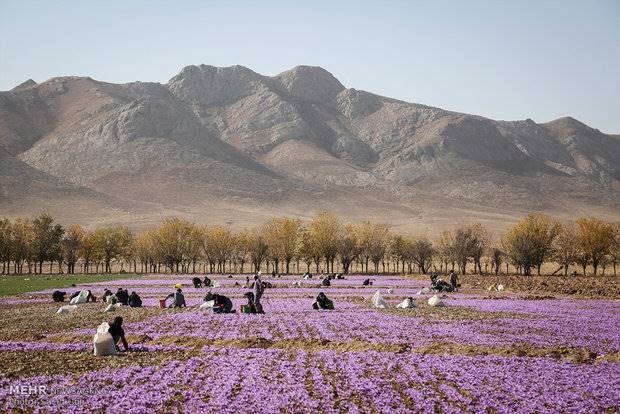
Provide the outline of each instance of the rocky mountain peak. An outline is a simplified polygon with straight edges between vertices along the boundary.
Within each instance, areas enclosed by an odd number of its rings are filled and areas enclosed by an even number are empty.
[[[328,71],[320,67],[314,66],[297,66],[280,74],[275,78],[280,82],[284,89],[295,98],[302,99],[325,105],[333,105],[338,94],[346,88]]]
[[[34,81],[35,80],[29,79],[25,81],[12,89],[11,91],[16,91],[28,89],[37,85],[38,84]]]

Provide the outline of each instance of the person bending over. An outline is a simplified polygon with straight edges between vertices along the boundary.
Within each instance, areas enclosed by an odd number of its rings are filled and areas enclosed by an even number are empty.
[[[204,299],[205,302],[210,301],[214,301],[213,310],[214,313],[233,313],[233,304],[231,300],[227,297],[223,295],[217,294],[208,293]]]
[[[129,351],[129,347],[126,339],[124,330],[122,326],[123,322],[123,317],[117,316],[111,324],[108,330],[112,337],[117,351],[120,351],[119,343],[122,343],[125,351]]]
[[[166,298],[166,300],[170,298],[174,299],[173,300],[169,307],[186,307],[186,304],[184,296],[181,289],[179,288],[173,293],[169,294]]]
[[[54,302],[64,302],[65,298],[66,292],[55,290],[52,294],[52,298]]]
[[[329,299],[327,297],[323,292],[320,292],[312,306],[315,310],[322,309],[330,310],[334,310],[334,306],[332,301]]]
[[[128,302],[130,307],[142,307],[142,301],[138,294],[135,291],[131,293],[130,297],[129,295],[129,300]]]

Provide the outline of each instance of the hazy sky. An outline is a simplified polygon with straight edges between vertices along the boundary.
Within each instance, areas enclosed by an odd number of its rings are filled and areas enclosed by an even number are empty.
[[[165,82],[187,65],[204,63],[219,66],[241,64],[265,75],[273,75],[299,64],[322,66],[335,75],[344,85],[396,98],[458,111],[511,120],[530,118],[542,123],[567,114],[605,132],[620,133],[620,0],[602,1],[388,1],[231,1],[54,1],[0,0],[0,90],[8,90],[30,77],[39,83],[51,77],[65,75],[83,75],[111,82],[125,82],[137,80]]]

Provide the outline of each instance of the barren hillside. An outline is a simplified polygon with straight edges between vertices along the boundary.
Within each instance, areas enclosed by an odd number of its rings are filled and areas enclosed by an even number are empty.
[[[0,213],[10,216],[35,214],[45,209],[65,222],[106,223],[116,222],[142,228],[169,215],[184,216],[200,222],[223,222],[238,226],[257,224],[273,213],[306,217],[326,208],[352,220],[367,218],[391,223],[402,231],[430,233],[463,222],[480,221],[499,231],[528,211],[543,211],[566,218],[590,213],[616,220],[620,218],[620,138],[593,129],[572,118],[562,118],[542,125],[531,121],[498,121],[395,100],[344,86],[324,68],[300,66],[270,78],[240,66],[221,68],[202,65],[186,67],[166,84],[135,82],[122,85],[75,77],[54,78],[39,84],[29,80],[9,91],[0,92]]]

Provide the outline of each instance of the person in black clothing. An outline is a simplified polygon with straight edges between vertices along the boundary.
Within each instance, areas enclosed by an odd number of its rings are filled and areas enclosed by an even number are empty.
[[[325,277],[322,281],[321,283],[323,285],[321,286],[328,287],[332,284],[331,283],[329,277]]]
[[[123,290],[122,288],[119,288],[116,294],[119,303],[120,303],[125,306],[127,306],[128,305],[129,295],[127,290]]]
[[[172,297],[173,301],[170,305],[168,306],[170,307],[187,307],[184,296],[181,289],[179,287],[176,291],[170,294],[166,297],[166,300]]]
[[[455,271],[451,271],[450,276],[450,282],[453,291],[456,291],[458,287],[458,276]]]
[[[207,275],[206,277],[205,275],[203,283],[204,287],[210,287],[211,285],[211,279],[209,279]]]
[[[197,277],[194,277],[192,280],[193,284],[195,288],[201,288],[203,283],[201,279]]]
[[[130,296],[129,295],[128,303],[130,307],[142,307],[142,301],[140,297],[135,293],[137,292],[132,292]]]
[[[440,279],[438,280],[437,280],[433,288],[440,292],[452,292],[453,290],[452,286],[448,283]]]
[[[54,302],[64,302],[65,298],[66,292],[64,292],[56,290],[52,294],[52,298]]]
[[[320,309],[333,310],[334,308],[333,302],[329,299],[327,297],[323,292],[320,292],[312,306],[316,310]]]
[[[120,351],[119,342],[123,344],[125,351],[129,351],[129,347],[126,339],[124,329],[122,328],[123,318],[118,315],[110,325],[108,331],[112,336],[117,351]]]
[[[112,296],[113,294],[110,290],[106,288],[104,291],[102,299],[103,302],[106,302],[108,296]]]
[[[87,302],[91,301],[92,303],[96,302],[96,297],[92,294],[91,290],[88,290],[88,295],[86,301]]]
[[[362,284],[364,286],[369,286],[371,283],[370,279],[365,279]]]
[[[217,294],[213,294],[209,292],[204,298],[205,302],[213,300],[214,301],[213,312],[216,313],[234,313],[233,308],[233,304],[231,300],[227,297],[223,295]]]

